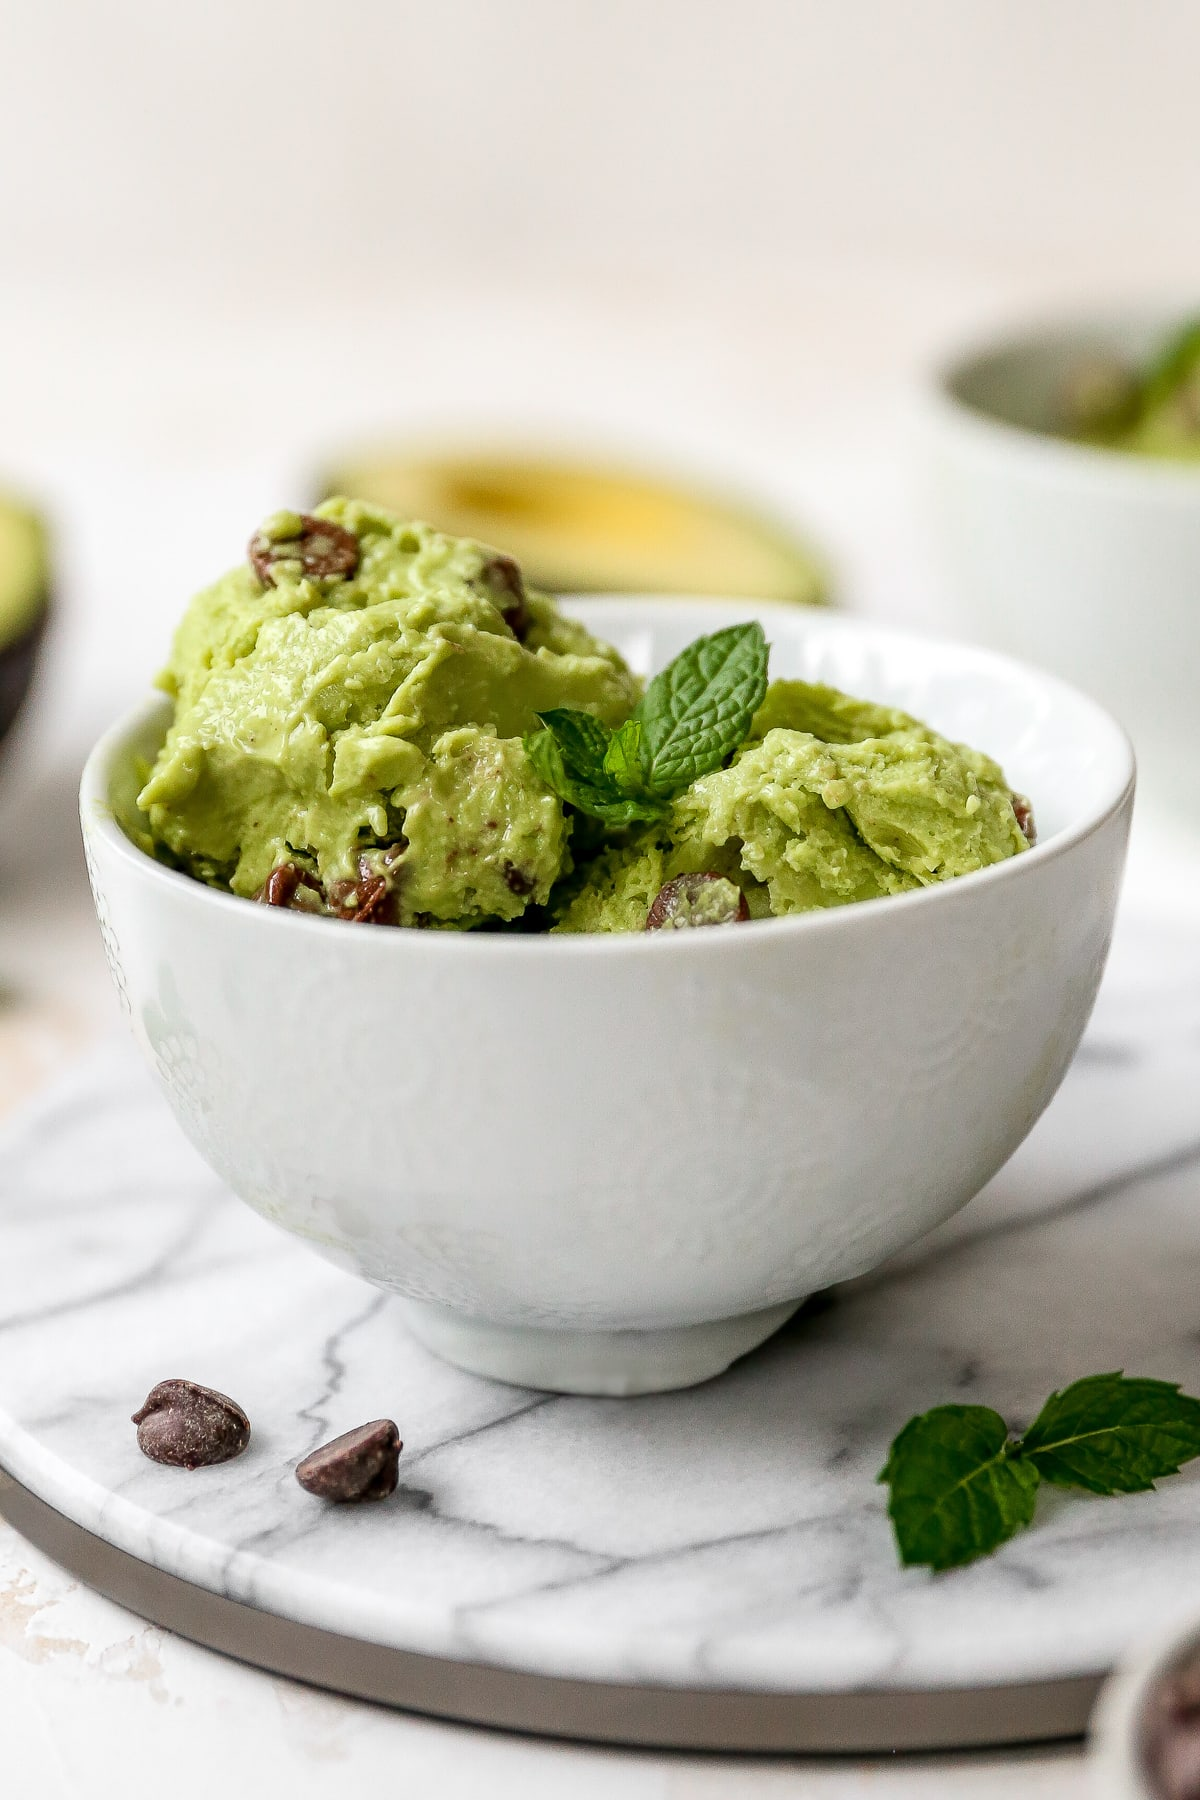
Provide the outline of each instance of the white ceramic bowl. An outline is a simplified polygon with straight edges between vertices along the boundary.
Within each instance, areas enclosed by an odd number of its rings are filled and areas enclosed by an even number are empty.
[[[1162,1685],[1181,1664],[1200,1653],[1200,1625],[1193,1614],[1178,1622],[1132,1652],[1103,1690],[1091,1724],[1091,1747],[1094,1778],[1092,1790],[1098,1800],[1160,1800],[1159,1792],[1152,1782],[1146,1756],[1147,1727]]]
[[[1096,705],[1053,679],[997,656],[805,610],[771,609],[772,673],[813,677],[903,707],[1001,757],[1015,786],[1033,796],[1042,835],[1038,848],[986,871],[904,896],[814,914],[694,933],[548,938],[368,930],[246,903],[166,870],[135,848],[115,821],[137,790],[136,758],[153,753],[167,724],[167,703],[152,701],[118,724],[97,746],[83,775],[82,816],[96,903],[113,972],[137,1035],[182,1126],[207,1160],[250,1205],[341,1265],[402,1296],[410,1328],[447,1358],[488,1375],[559,1390],[628,1393],[685,1385],[714,1375],[771,1333],[808,1293],[871,1267],[969,1201],[1019,1144],[1060,1084],[1092,1006],[1109,942],[1132,804],[1133,763],[1125,735]],[[570,608],[644,670],[664,664],[699,633],[756,615],[746,604],[624,598],[573,603]]]
[[[1130,730],[1138,752],[1142,797],[1200,822],[1200,736],[1194,731],[1194,672],[1200,661],[1200,465],[1172,463],[1074,443],[1047,435],[1065,379],[1083,355],[1106,349],[1141,358],[1181,316],[1165,314],[1133,320],[1090,320],[1027,331],[960,356],[935,377],[928,421],[934,517],[942,551],[954,630],[1057,671],[1103,701]]]

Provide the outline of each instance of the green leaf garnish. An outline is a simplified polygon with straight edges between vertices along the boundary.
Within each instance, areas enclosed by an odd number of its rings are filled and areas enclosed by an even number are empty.
[[[769,651],[761,625],[753,623],[732,627],[695,641],[651,682],[633,715],[614,732],[592,715],[570,709],[553,709],[538,715],[543,729],[526,735],[524,748],[544,781],[558,797],[612,827],[661,819],[673,797],[700,777],[721,766],[745,740],[753,716],[766,694]]]
[[[553,709],[540,716],[544,729],[527,734],[524,740],[526,752],[541,778],[558,797],[613,828],[659,819],[664,809],[661,802],[626,791],[604,765],[613,736],[604,724],[590,715],[568,709]]]
[[[642,771],[642,726],[634,716],[625,722],[610,738],[603,760],[604,771],[625,791],[638,792],[645,790]]]
[[[1043,1479],[1104,1495],[1139,1492],[1152,1488],[1157,1479],[1177,1473],[1184,1463],[1200,1454],[1200,1401],[1181,1393],[1178,1384],[1148,1379],[1127,1378],[1120,1372],[1087,1377],[1052,1395],[1020,1442],[1019,1454],[1034,1465]]]
[[[651,792],[672,796],[718,766],[744,742],[753,716],[766,695],[769,651],[761,625],[756,622],[728,628],[695,641],[650,683],[634,715],[643,730],[645,783]]]
[[[559,707],[538,715],[544,726],[552,732],[568,768],[588,779],[602,776],[606,752],[612,735],[604,723],[589,713]]]
[[[879,1480],[890,1486],[888,1509],[902,1564],[949,1570],[992,1552],[1033,1520],[1037,1489],[1042,1480],[1104,1496],[1144,1491],[1200,1454],[1200,1401],[1181,1393],[1177,1384],[1114,1373],[1086,1377],[1050,1397],[1022,1439],[1014,1439],[998,1412],[979,1406],[943,1405],[913,1418],[896,1437]]]
[[[942,1405],[912,1419],[895,1439],[881,1477],[891,1487],[888,1506],[902,1563],[942,1570],[959,1566],[991,1552],[1032,1521],[1039,1478],[1036,1468],[1010,1456],[1007,1425],[997,1412],[980,1406]]]

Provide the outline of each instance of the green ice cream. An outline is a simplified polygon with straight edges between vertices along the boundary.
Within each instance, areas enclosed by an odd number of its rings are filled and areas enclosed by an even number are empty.
[[[1170,334],[1153,355],[1140,367],[1115,353],[1098,352],[1082,359],[1068,380],[1061,402],[1062,427],[1066,434],[1084,443],[1156,458],[1180,461],[1200,461],[1200,319],[1192,319]]]
[[[300,559],[276,556],[265,582],[251,565],[238,566],[193,601],[179,629],[162,685],[176,700],[174,723],[139,800],[155,841],[198,878],[249,897],[262,891],[275,870],[290,865],[315,879],[297,894],[337,899],[339,910],[353,914],[367,884],[386,873],[400,923],[464,925],[516,918],[531,902],[544,903],[566,861],[570,827],[562,806],[535,776],[521,742],[542,709],[575,707],[615,725],[628,714],[641,689],[616,653],[560,614],[551,599],[524,591],[515,564],[468,540],[452,538],[353,501],[333,500],[319,508],[319,518],[351,534],[359,549],[353,573],[311,573]],[[263,529],[280,554],[298,540],[299,516],[282,514]]]
[[[703,688],[724,632],[691,647],[701,658],[668,696],[670,670],[644,692],[618,654],[525,585],[510,557],[350,500],[331,500],[314,515],[276,514],[251,541],[249,561],[197,596],[183,619],[162,684],[175,701],[174,721],[139,799],[152,851],[194,877],[248,898],[374,924],[599,932],[704,926],[798,912],[902,892],[978,869],[1024,850],[1027,841],[1001,770],[985,755],[949,742],[907,715],[801,681],[766,683],[766,650],[759,627],[742,627],[740,688]],[[577,768],[547,750],[551,723],[584,760]]]
[[[951,743],[901,712],[865,703],[823,686],[781,680],[773,684],[752,723],[750,740],[730,766],[701,778],[676,798],[663,824],[644,827],[625,844],[609,848],[577,878],[562,907],[556,928],[565,931],[619,931],[644,929],[650,905],[664,884],[683,873],[703,870],[723,875],[743,888],[751,917],[778,916],[899,893],[954,877],[1005,859],[1028,846],[1000,767],[979,752]]]

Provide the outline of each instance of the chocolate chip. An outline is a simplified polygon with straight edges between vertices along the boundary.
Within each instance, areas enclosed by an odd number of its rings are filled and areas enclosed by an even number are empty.
[[[393,925],[397,923],[397,906],[395,894],[385,876],[377,876],[359,883],[357,908],[351,915],[352,921],[382,925]]]
[[[291,515],[282,527],[273,529],[271,522],[252,536],[248,548],[248,559],[263,586],[275,586],[275,564],[280,563],[298,563],[304,576],[315,579],[352,575],[358,567],[360,556],[359,541],[353,533],[334,522],[306,514]]]
[[[154,1385],[141,1409],[131,1417],[138,1428],[138,1446],[152,1460],[189,1470],[230,1460],[245,1451],[251,1432],[249,1420],[240,1407],[228,1396],[185,1379],[169,1379]]]
[[[256,901],[267,905],[288,908],[292,907],[301,887],[320,897],[322,892],[320,884],[312,874],[290,863],[277,866],[254,897]]]
[[[480,574],[495,604],[518,641],[523,643],[531,623],[527,602],[522,571],[514,559],[506,555],[497,555],[484,564]]]
[[[397,1427],[391,1420],[377,1420],[343,1434],[304,1458],[296,1467],[296,1479],[307,1492],[334,1502],[353,1502],[386,1498],[394,1492],[398,1483],[398,1465],[402,1444]]]
[[[1027,841],[1032,847],[1037,841],[1037,832],[1032,803],[1024,794],[1013,792],[1011,796],[1014,813],[1018,824]]]
[[[398,877],[397,864],[407,846],[407,839],[402,839],[382,851],[360,856],[358,878],[352,881],[344,879],[332,884],[329,891],[329,902],[338,916],[349,921],[393,926],[398,924],[398,907],[395,890]]]
[[[506,861],[503,866],[503,874],[506,885],[513,894],[519,897],[528,897],[536,888],[536,880],[526,872],[518,868],[512,863]]]
[[[699,872],[680,875],[663,885],[650,908],[645,925],[646,930],[720,925],[747,921],[750,915],[744,893],[732,882],[716,873]]]

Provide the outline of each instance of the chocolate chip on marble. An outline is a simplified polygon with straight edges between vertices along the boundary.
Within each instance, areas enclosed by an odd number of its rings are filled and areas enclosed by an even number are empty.
[[[256,575],[264,586],[275,586],[275,564],[299,564],[302,575],[314,579],[351,576],[357,568],[360,558],[360,544],[354,533],[331,521],[308,514],[281,515],[254,534],[249,543],[247,555]]]
[[[725,877],[712,872],[699,872],[680,875],[665,883],[657,895],[648,912],[645,930],[702,927],[748,921],[750,914],[744,893]]]
[[[251,1434],[250,1422],[241,1408],[228,1396],[185,1379],[171,1378],[156,1384],[132,1420],[138,1427],[138,1446],[149,1459],[190,1470],[230,1460],[244,1452]]]
[[[296,1467],[296,1479],[306,1491],[320,1498],[341,1503],[383,1499],[392,1494],[398,1485],[398,1465],[402,1444],[397,1427],[392,1420],[378,1420],[349,1431],[309,1454]]]

